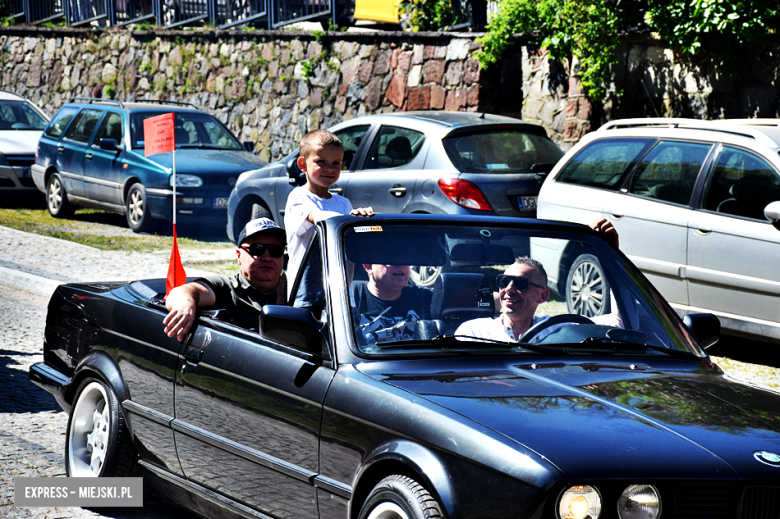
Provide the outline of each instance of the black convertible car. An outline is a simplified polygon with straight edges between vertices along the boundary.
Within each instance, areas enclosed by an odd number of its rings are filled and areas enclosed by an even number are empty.
[[[255,330],[232,325],[229,313],[217,308],[203,313],[184,343],[162,333],[164,280],[62,285],[48,306],[43,362],[31,367],[30,379],[52,393],[69,415],[65,459],[69,476],[126,476],[140,474],[162,494],[205,517],[399,519],[426,518],[651,519],[780,519],[780,393],[767,388],[733,380],[711,361],[704,349],[716,341],[720,326],[713,316],[693,313],[682,320],[626,257],[584,226],[520,219],[402,215],[371,218],[339,217],[319,223],[305,260],[309,278],[307,307],[265,306]],[[610,295],[601,319],[566,314],[565,302],[544,302],[536,308],[537,322],[518,342],[453,335],[463,322],[496,317],[497,276],[513,263],[518,247],[523,250],[571,250],[591,256]],[[402,334],[380,329],[382,317],[361,315],[355,298],[367,281],[365,265],[409,265],[430,270],[436,277],[427,306],[397,324]],[[293,294],[301,292],[300,279],[293,283]]]

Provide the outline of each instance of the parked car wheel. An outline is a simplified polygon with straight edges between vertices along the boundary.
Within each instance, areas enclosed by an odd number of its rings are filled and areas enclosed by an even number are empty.
[[[252,209],[251,216],[250,220],[261,218],[271,218],[269,211],[265,207],[260,204],[253,204]],[[242,228],[243,230],[243,225]]]
[[[566,288],[567,305],[569,313],[591,317],[609,313],[609,285],[602,268],[597,258],[589,254],[581,254],[573,263],[568,276]]]
[[[82,382],[78,389],[75,403],[72,407],[68,423],[65,453],[67,475],[71,477],[123,477],[132,475],[135,455],[116,396],[111,388],[102,381],[92,378],[88,378]]]
[[[47,207],[50,214],[56,218],[66,218],[72,216],[75,212],[75,206],[68,201],[66,191],[61,176],[57,173],[52,174],[47,183],[46,196],[47,194]]]
[[[427,287],[433,286],[436,280],[442,271],[442,267],[420,266],[413,266],[411,269],[411,281],[418,286]]]
[[[126,218],[130,229],[137,233],[150,232],[154,227],[155,223],[150,215],[146,200],[145,190],[142,184],[138,183],[132,186],[129,192],[125,203],[126,213]]]
[[[443,518],[440,504],[436,500],[424,487],[409,477],[398,475],[393,475],[385,478],[376,485],[369,495],[360,512],[359,519],[430,519]]]

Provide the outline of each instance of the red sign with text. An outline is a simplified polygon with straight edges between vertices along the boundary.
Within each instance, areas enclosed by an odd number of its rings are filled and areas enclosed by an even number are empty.
[[[171,152],[175,151],[174,122],[174,113],[168,113],[153,117],[144,119],[144,130],[145,152],[146,157],[160,153]]]

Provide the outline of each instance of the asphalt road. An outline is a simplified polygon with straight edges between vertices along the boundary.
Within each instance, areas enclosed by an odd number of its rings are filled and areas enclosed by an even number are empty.
[[[3,343],[0,347],[0,518],[5,519],[86,519],[196,519],[197,516],[182,511],[164,502],[157,495],[145,496],[145,508],[96,508],[91,510],[79,508],[15,508],[13,492],[15,477],[64,477],[64,448],[67,417],[51,395],[29,382],[28,375],[29,366],[42,360],[42,349],[47,300],[0,285],[0,328],[3,332]]]

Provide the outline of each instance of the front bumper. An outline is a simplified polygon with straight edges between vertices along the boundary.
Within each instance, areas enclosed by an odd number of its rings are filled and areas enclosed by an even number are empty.
[[[73,380],[45,363],[41,362],[32,365],[29,370],[29,380],[34,384],[51,393],[55,398],[60,406],[68,413],[70,409],[70,403],[65,399],[65,395]]]
[[[176,217],[178,223],[187,223],[220,226],[225,226],[227,222],[227,202],[229,193],[199,192],[183,192],[177,191]],[[147,190],[147,201],[151,215],[156,219],[161,219],[171,222],[173,217],[172,191],[161,194]]]
[[[35,191],[37,188],[31,176],[31,168],[22,166],[12,166],[0,165],[0,190],[5,191],[17,190],[20,191]]]

